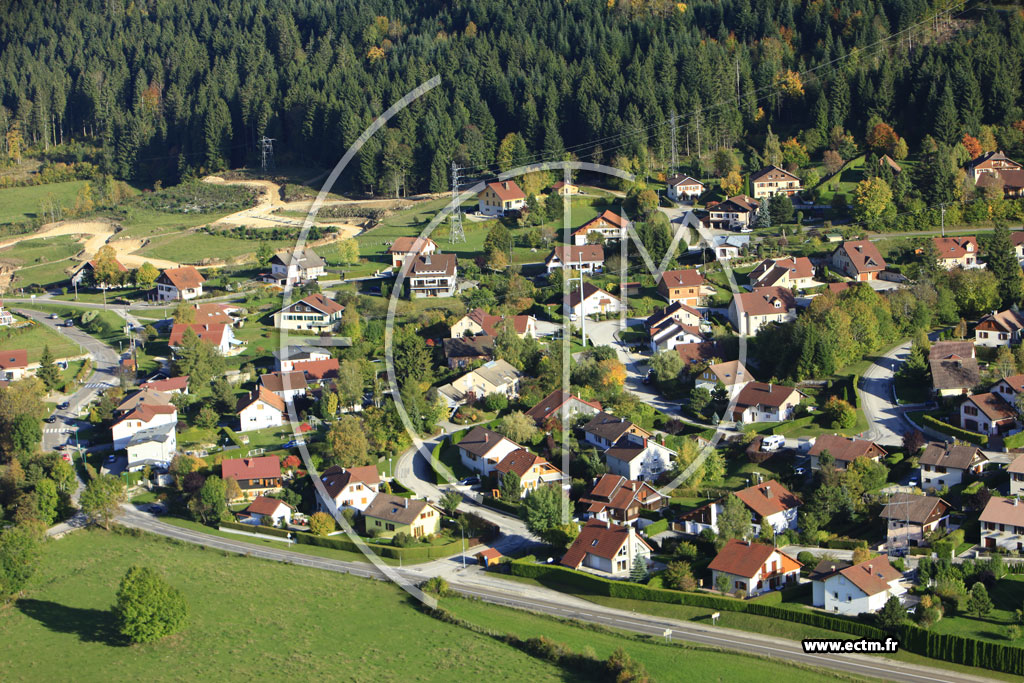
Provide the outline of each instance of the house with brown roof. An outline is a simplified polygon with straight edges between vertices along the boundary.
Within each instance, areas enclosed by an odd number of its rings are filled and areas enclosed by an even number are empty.
[[[1016,397],[1024,392],[1024,374],[1018,374],[1005,377],[990,387],[990,392],[1002,396],[1007,403],[1015,404]]]
[[[568,299],[568,307],[571,316],[577,316],[572,320],[576,320],[581,316],[590,316],[604,314],[618,313],[622,310],[623,305],[620,299],[604,290],[597,287],[589,282],[584,282],[582,287],[570,292]]]
[[[291,303],[274,314],[273,323],[276,328],[284,330],[324,332],[334,331],[340,323],[345,307],[322,293],[314,293]]]
[[[932,380],[933,392],[940,396],[954,396],[968,393],[980,382],[980,370],[977,359],[972,357],[965,358],[954,354],[944,358],[930,358],[929,363]]]
[[[283,400],[285,404],[292,403],[296,397],[305,397],[308,386],[305,373],[294,370],[289,372],[267,372],[260,376],[260,384],[265,388]]]
[[[951,237],[938,237],[932,238],[939,255],[938,260],[939,265],[947,270],[951,270],[955,268],[975,268],[980,266],[978,259],[980,251],[976,236],[953,236]]]
[[[168,394],[173,393],[184,394],[188,395],[188,375],[183,375],[169,378],[154,379],[140,384],[140,390],[145,390],[156,391]]]
[[[887,521],[887,542],[890,548],[898,548],[915,547],[923,544],[926,538],[937,529],[948,526],[950,505],[939,497],[906,493],[893,493],[879,515]]]
[[[729,494],[739,498],[751,513],[751,532],[755,535],[759,534],[762,519],[767,518],[776,533],[781,533],[788,529],[798,529],[798,511],[802,503],[801,499],[776,480],[769,480]],[[722,497],[678,516],[676,527],[685,533],[697,536],[707,528],[718,534],[718,519],[724,509],[726,498]]]
[[[648,331],[661,327],[670,322],[677,322],[683,325],[698,327],[705,322],[699,310],[678,301],[666,307],[657,310],[646,319],[644,325]]]
[[[902,172],[902,167],[891,157],[887,154],[883,154],[879,159],[879,167],[883,167],[888,166],[891,170],[893,174],[898,174]]]
[[[947,340],[949,341],[937,341],[933,343],[929,349],[928,360],[944,360],[976,358],[976,352],[975,345],[969,341]]]
[[[285,364],[295,370],[302,371],[305,375],[308,383],[318,382],[319,383],[337,378],[340,366],[338,358],[327,358],[329,359],[299,361],[299,360],[289,361]]]
[[[247,524],[260,525],[265,517],[270,520],[270,525],[283,527],[290,523],[292,515],[295,511],[294,507],[280,499],[263,496],[257,496],[249,505],[246,510],[238,515],[238,522]]]
[[[462,465],[486,477],[490,475],[495,469],[498,463],[511,453],[523,449],[521,445],[494,431],[481,426],[475,426],[456,443]]]
[[[224,459],[221,464],[221,479],[233,479],[237,482],[242,493],[242,498],[247,500],[259,495],[264,495],[280,491],[282,484],[280,461],[278,456],[267,456]]]
[[[754,336],[760,329],[768,324],[790,322],[796,319],[798,307],[795,296],[789,288],[775,286],[771,287],[759,287],[750,292],[739,292],[734,295],[729,306],[729,318],[740,336]]]
[[[1010,487],[1009,491],[1011,496],[1019,496],[1024,494],[1024,455],[1018,455],[1007,467],[1007,471],[1009,475],[1010,483]]]
[[[283,425],[286,408],[285,401],[264,386],[260,385],[246,396],[241,397],[236,406],[239,423],[238,431],[249,431]]]
[[[691,308],[695,308],[699,305],[702,294],[701,290],[706,280],[697,269],[687,268],[689,269],[670,270],[663,273],[658,283],[657,290],[660,295],[668,300],[670,304],[680,303]]]
[[[241,345],[235,338],[232,326],[222,323],[173,323],[168,343],[169,347],[173,350],[177,350],[182,344],[187,330],[193,331],[199,339],[211,345],[222,355],[229,355],[233,347]]]
[[[547,429],[560,424],[561,420],[574,417],[578,415],[594,415],[601,411],[601,403],[594,401],[588,401],[558,388],[527,411],[526,415],[534,420],[539,427]]]
[[[886,269],[886,263],[875,244],[868,240],[859,240],[855,241],[845,241],[832,252],[830,259],[831,267],[836,271],[858,281],[869,281],[878,279],[878,274]]]
[[[269,264],[271,268],[270,280],[281,286],[289,284],[297,284],[316,280],[326,272],[326,263],[312,248],[293,249],[275,253]]]
[[[746,384],[737,395],[732,417],[737,422],[745,424],[760,422],[779,422],[791,419],[796,406],[805,395],[794,387],[753,381]]]
[[[750,232],[750,227],[761,203],[755,199],[745,195],[736,195],[716,204],[708,204],[709,217],[708,218],[709,226],[713,229],[740,230]]]
[[[603,521],[610,521],[620,524],[632,524],[638,521],[640,510],[656,511],[668,504],[668,500],[648,483],[635,480],[630,480],[618,475],[604,474],[595,480],[590,490],[580,498],[580,503],[584,510],[584,516],[588,519],[594,518]]]
[[[453,338],[460,337],[483,335],[496,338],[506,322],[511,324],[517,336],[521,338],[537,336],[536,329],[536,319],[529,315],[518,315],[510,317],[488,314],[483,308],[475,308],[450,327],[449,336]]]
[[[625,418],[617,416],[601,411],[583,426],[584,441],[596,447],[600,450],[604,450],[613,446],[626,435],[632,435],[637,443],[650,438],[653,434]]]
[[[486,363],[494,358],[494,337],[485,335],[478,336],[454,337],[444,339],[442,343],[447,364],[450,369],[464,368],[474,363]]]
[[[603,453],[605,463],[609,472],[628,479],[654,481],[670,470],[674,459],[678,456],[676,452],[653,438],[640,438],[628,433]]]
[[[970,396],[960,405],[960,423],[963,429],[989,435],[993,435],[1008,432],[1017,426],[1017,410],[1000,395],[991,393],[984,393]]]
[[[823,560],[815,569],[813,579],[812,604],[829,612],[853,616],[865,613],[875,613],[882,609],[890,597],[902,598],[907,592],[907,588],[901,584],[904,575],[891,564],[886,555],[880,555],[855,565],[845,562],[839,563],[834,560]]]
[[[555,246],[552,251],[545,260],[545,265],[548,275],[558,268],[567,268],[589,274],[602,274],[605,259],[604,248],[601,244],[585,244],[581,245]]]
[[[522,497],[542,486],[551,485],[559,486],[563,481],[563,476],[560,470],[544,458],[521,448],[508,454],[497,463],[494,472],[499,482],[506,473],[513,472],[519,477]],[[568,479],[564,485],[568,489]]]
[[[14,381],[19,380],[26,376],[28,367],[27,353],[27,349],[16,349],[14,350],[6,350],[0,351],[0,378],[7,381]]]
[[[704,341],[704,334],[698,326],[684,324],[674,320],[670,320],[663,324],[650,330],[651,339],[649,343],[652,354],[656,354],[660,352],[673,350],[677,345],[699,343]]]
[[[723,358],[724,348],[716,341],[710,340],[699,343],[691,344],[681,344],[675,347],[675,350],[683,361],[688,366],[705,362],[714,362],[719,361]]]
[[[378,493],[363,512],[366,533],[373,533],[382,538],[392,538],[398,533],[404,532],[415,538],[430,536],[439,532],[443,514],[441,509],[424,500],[413,500],[385,493]]]
[[[73,274],[70,279],[70,283],[76,287],[82,285],[92,285],[101,289],[105,289],[111,287],[125,286],[127,283],[123,277],[128,273],[128,268],[115,258],[112,261],[116,270],[122,275],[121,285],[109,285],[95,282],[94,275],[96,265],[96,261],[92,260],[85,261],[81,265]]]
[[[706,190],[705,185],[700,181],[684,174],[676,174],[666,180],[667,192],[667,196],[673,201],[694,201]]]
[[[748,282],[752,288],[772,286],[791,288],[804,289],[815,285],[814,276],[814,269],[809,257],[789,257],[780,259],[772,258],[766,259],[756,266],[748,275]]]
[[[408,257],[413,256],[417,256],[436,253],[438,250],[437,244],[429,238],[421,237],[402,236],[396,238],[389,247],[387,252],[391,259],[393,268],[400,268]]]
[[[888,454],[885,449],[871,441],[835,434],[825,434],[816,438],[808,453],[810,457],[812,470],[820,469],[820,456],[827,452],[833,459],[835,469],[843,470],[853,463],[856,458],[865,457],[876,462]]]
[[[695,387],[703,387],[712,392],[720,382],[729,393],[730,397],[741,389],[754,378],[740,361],[734,360],[710,364],[695,380]]]
[[[975,328],[975,337],[974,344],[978,346],[991,347],[1009,346],[1019,344],[1024,336],[1024,313],[1010,309],[1002,311],[993,311],[981,318]]]
[[[994,182],[1003,187],[1004,195],[1008,197],[1019,197],[1024,186],[1024,167],[1019,163],[1010,159],[1001,150],[982,154],[969,162],[966,167],[967,173],[977,185],[983,185],[989,182]]]
[[[1018,498],[992,497],[986,505],[979,518],[981,524],[980,535],[980,545],[986,549],[1002,548],[1006,550],[1024,551],[1024,505],[1020,504]]]
[[[380,490],[380,478],[377,467],[373,465],[346,468],[334,465],[322,471],[320,477],[326,492],[326,499],[321,493],[318,487],[314,486],[317,510],[329,513],[348,508],[363,512]]]
[[[964,482],[968,473],[979,475],[988,459],[980,448],[972,445],[960,445],[944,442],[930,442],[925,448],[919,459],[921,488],[925,491],[939,490],[945,487],[952,487]]]
[[[587,222],[573,232],[572,239],[573,245],[580,246],[592,243],[600,239],[604,241],[621,239],[628,229],[630,223],[621,216],[610,210],[605,210],[602,214]]]
[[[579,534],[560,561],[561,565],[574,569],[585,569],[614,578],[627,578],[637,557],[648,563],[653,548],[636,533],[635,527],[628,525],[622,526],[591,518],[582,528]]]
[[[800,178],[795,175],[773,164],[752,174],[750,180],[753,190],[754,199],[768,198],[777,195],[793,196],[802,190]]]
[[[787,586],[798,582],[801,563],[772,546],[759,543],[732,539],[723,547],[709,565],[712,575],[712,586],[719,587],[719,577],[724,576],[728,583],[727,592],[739,594],[744,597],[751,597]]]
[[[509,213],[522,210],[526,204],[526,196],[514,180],[506,180],[487,183],[483,190],[478,194],[478,207],[480,215],[489,216],[503,216]]]
[[[440,297],[450,297],[454,295],[457,279],[457,260],[455,254],[442,254],[436,253],[420,255],[410,258],[407,262],[407,275],[408,289],[411,298]]]
[[[197,269],[191,266],[185,266],[177,268],[166,269],[158,276],[155,282],[156,286],[156,297],[158,301],[189,300],[202,296],[205,279]]]
[[[568,183],[563,180],[559,180],[551,185],[550,190],[552,192],[564,196],[568,196],[581,193],[578,185],[572,183]]]

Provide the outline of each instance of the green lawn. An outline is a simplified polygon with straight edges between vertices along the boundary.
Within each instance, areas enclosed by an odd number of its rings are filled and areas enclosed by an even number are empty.
[[[145,256],[176,261],[182,263],[199,264],[205,259],[231,259],[255,252],[258,245],[253,240],[231,237],[224,235],[215,235],[200,231],[188,232],[176,231],[163,236],[155,237],[140,253]],[[294,246],[294,240],[269,240],[268,244],[276,250]]]
[[[61,335],[42,323],[34,323],[30,326],[16,329],[10,328],[0,328],[0,348],[5,350],[26,349],[28,353],[28,362],[36,362],[40,360],[44,347],[48,347],[55,358],[60,358],[81,355],[82,351],[78,344]]]
[[[564,680],[562,671],[494,640],[428,617],[411,606],[405,593],[392,585],[333,573],[237,556],[151,538],[84,530],[47,544],[37,572],[23,597],[5,609],[0,624],[0,678],[9,681],[68,680],[169,680],[258,679],[331,680],[350,677],[361,680],[485,680],[495,676],[542,681]],[[125,569],[138,562],[157,569],[187,597],[191,619],[182,632],[153,644],[126,647],[118,638],[110,609]]]
[[[22,267],[58,261],[72,256],[80,251],[82,247],[76,236],[72,235],[61,235],[55,237],[24,240],[0,251],[0,260]]]
[[[54,199],[66,210],[73,208],[77,194],[87,181],[70,181],[59,183],[9,188],[0,190],[0,224],[4,223],[21,221],[38,217],[42,217],[41,210],[41,204],[52,194]]]
[[[985,617],[977,618],[963,612],[953,616],[945,617],[931,627],[932,631],[939,633],[951,633],[967,637],[972,637],[1004,644],[1022,645],[1022,641],[1012,642],[1007,637],[1007,627],[1012,624],[1018,624],[1014,610],[1019,609],[1024,605],[1024,576],[1008,574],[1006,577],[996,582],[989,594],[995,608]],[[962,604],[966,607],[966,598]]]
[[[101,341],[114,346],[120,341],[127,341],[124,331],[125,319],[113,310],[109,309],[90,309],[60,304],[36,302],[16,304],[15,307],[41,311],[47,313],[56,313],[62,318],[74,318],[78,327]],[[83,313],[90,310],[97,312],[96,319],[104,322],[106,332],[93,333],[80,324],[80,318]],[[47,333],[58,336],[62,339],[66,339],[47,327]],[[66,341],[67,344],[77,347],[73,342]]]

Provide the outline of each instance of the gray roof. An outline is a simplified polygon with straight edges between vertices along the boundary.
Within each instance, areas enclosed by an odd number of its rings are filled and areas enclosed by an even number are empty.
[[[634,426],[632,422],[623,417],[615,416],[603,411],[593,417],[584,427],[584,432],[596,435],[614,443]]]
[[[511,382],[521,377],[523,373],[504,360],[500,359],[486,363],[474,371],[482,378],[495,385]]]
[[[461,358],[492,357],[494,350],[494,338],[487,335],[480,335],[469,337],[459,337],[447,338],[442,341],[446,359]]]
[[[174,422],[144,429],[133,434],[128,443],[128,447],[136,446],[151,442],[156,443],[163,443],[170,439],[176,428],[176,424]]]
[[[880,516],[885,519],[891,519],[899,521],[906,521],[916,524],[924,524],[942,517],[951,506],[942,499],[933,496],[897,493],[891,496],[889,503],[885,505]]]
[[[970,389],[980,382],[980,372],[977,360],[973,357],[953,360],[929,360],[932,376],[934,389],[939,390],[962,389]]]
[[[932,442],[928,444],[919,459],[919,464],[943,466],[949,468],[963,470],[969,468],[976,457],[984,460],[988,460],[977,446],[958,445]]]
[[[294,258],[295,265],[305,269],[325,266],[325,261],[311,249],[303,249],[298,251],[297,258]],[[271,261],[287,266],[292,265],[294,255],[293,250],[288,250],[274,256]]]

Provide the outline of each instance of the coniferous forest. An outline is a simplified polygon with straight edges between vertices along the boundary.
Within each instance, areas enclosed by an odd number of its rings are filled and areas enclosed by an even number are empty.
[[[1020,9],[934,0],[697,0],[693,2],[590,0],[462,0],[457,2],[382,0],[67,0],[57,3],[18,0],[8,3],[0,30],[0,143],[15,127],[25,144],[47,146],[79,142],[95,150],[103,171],[139,183],[172,183],[192,174],[255,163],[260,136],[274,137],[277,163],[333,165],[365,127],[399,97],[437,73],[443,84],[404,111],[366,145],[344,182],[350,187],[381,193],[447,190],[451,159],[480,176],[529,160],[566,158],[634,165],[639,172],[666,166],[674,116],[681,164],[695,173],[715,173],[715,151],[730,147],[757,165],[768,138],[793,139],[814,158],[845,143],[865,147],[869,129],[884,121],[916,151],[926,139],[930,151],[974,135],[1018,157],[1024,150],[1024,18]],[[953,183],[921,182],[925,201],[943,201]],[[953,163],[929,165],[929,173],[952,172]]]

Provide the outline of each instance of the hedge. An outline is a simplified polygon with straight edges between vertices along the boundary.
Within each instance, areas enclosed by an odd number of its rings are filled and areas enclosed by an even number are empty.
[[[643,532],[649,537],[667,531],[669,527],[669,519],[663,518],[658,521],[654,522],[643,529]]]
[[[228,427],[223,427],[222,429],[227,437],[239,448],[243,448],[244,444],[241,439],[238,435],[232,428]]]
[[[718,596],[658,589],[638,584],[602,578],[560,566],[535,564],[525,558],[507,563],[511,574],[534,579],[545,578],[583,592],[613,597],[685,605],[720,611],[743,612],[802,624],[864,638],[879,639],[885,637],[884,631],[872,625],[819,612],[789,609],[781,606]],[[932,633],[915,625],[906,624],[898,629],[902,649],[935,659],[1024,676],[1024,649],[951,634]]]
[[[1011,450],[1024,447],[1024,431],[1004,437],[1003,443],[1006,450]]]
[[[495,498],[489,495],[484,495],[482,498],[482,503],[486,506],[517,516],[519,515],[520,505],[514,505],[500,499]]]
[[[453,445],[457,445],[462,439],[466,435],[467,430],[460,430],[452,433],[449,437],[449,443]]]
[[[274,527],[265,526],[232,522],[220,522],[219,527],[224,528],[233,529],[247,532],[255,534],[260,534],[282,538],[287,538],[292,534],[298,532],[290,532],[287,530]]]
[[[867,541],[859,539],[841,539],[840,538],[828,540],[825,546],[831,549],[854,550],[858,548],[868,548]]]
[[[860,378],[859,374],[853,374],[851,377],[851,392],[850,403],[854,408],[860,410],[859,401],[858,386]]]
[[[921,421],[926,425],[935,430],[948,435],[982,446],[988,445],[988,436],[983,434],[973,432],[955,427],[930,415],[925,414],[920,416]]]

